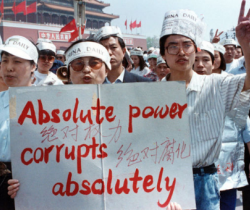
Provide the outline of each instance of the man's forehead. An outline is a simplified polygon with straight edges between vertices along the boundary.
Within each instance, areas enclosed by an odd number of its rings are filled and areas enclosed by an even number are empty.
[[[100,43],[103,45],[107,45],[118,44],[118,37],[116,37],[110,36],[109,38],[101,40]]]
[[[165,44],[166,43],[173,42],[186,42],[191,41],[191,42],[193,41],[189,38],[181,35],[170,35],[166,40]]]

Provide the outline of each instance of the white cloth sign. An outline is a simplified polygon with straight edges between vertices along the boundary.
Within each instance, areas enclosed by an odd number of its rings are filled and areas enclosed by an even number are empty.
[[[93,209],[121,210],[134,209],[150,210],[155,209],[166,209],[167,204],[172,201],[181,204],[182,208],[195,208],[192,168],[191,145],[189,130],[185,86],[185,82],[170,82],[168,83],[147,83],[108,85],[71,85],[63,86],[10,88],[10,108],[11,148],[13,177],[20,180],[20,188],[15,199],[16,210],[29,209],[82,209],[86,210]]]

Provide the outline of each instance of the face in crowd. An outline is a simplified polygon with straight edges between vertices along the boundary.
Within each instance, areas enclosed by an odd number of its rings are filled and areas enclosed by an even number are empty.
[[[71,80],[73,84],[102,84],[104,81],[107,74],[108,69],[107,68],[103,61],[97,58],[93,57],[81,57],[74,60],[69,64],[70,76],[70,80]]]
[[[42,52],[41,50],[39,54],[38,65],[38,70],[40,73],[47,74],[53,65],[55,58],[55,53],[49,50],[42,50]]]
[[[226,63],[231,63],[233,60],[235,56],[235,49],[236,49],[234,45],[226,45],[224,46],[226,51],[224,55],[224,56]]]
[[[213,61],[211,56],[207,51],[203,50],[200,50],[202,51],[196,53],[195,57],[194,70],[195,71],[199,74],[202,75],[208,75],[212,74],[212,69],[214,68]]]
[[[161,80],[165,77],[166,77],[167,74],[170,73],[170,70],[165,63],[160,63],[162,64],[157,65],[156,69],[156,73],[159,79],[160,80]]]
[[[32,74],[35,70],[36,66],[34,62],[35,61],[26,60],[10,54],[4,51],[2,53],[1,71],[2,75],[4,81],[7,86],[12,87],[28,86],[31,82],[31,78]]]
[[[56,59],[61,61],[61,62],[65,63],[65,56],[60,54],[56,54]]]
[[[151,68],[155,68],[157,64],[157,58],[149,58],[148,61],[149,65]]]
[[[235,51],[235,55],[234,59],[238,59],[243,56],[242,48],[241,47],[237,47]]]
[[[161,53],[163,58],[166,62],[172,71],[186,72],[192,69],[195,59],[195,46],[192,40],[186,37],[179,35],[171,35],[169,36],[168,36],[164,44],[164,51]]]
[[[135,55],[131,55],[131,59],[132,59],[135,67],[138,67],[140,65],[140,61],[139,56]]]
[[[111,58],[111,62],[110,60],[112,70],[114,70],[118,68],[122,65],[122,63],[126,50],[125,45],[123,49],[121,45],[119,42],[118,37],[114,37],[110,36],[109,38],[101,40],[100,43],[101,44],[106,48]]]

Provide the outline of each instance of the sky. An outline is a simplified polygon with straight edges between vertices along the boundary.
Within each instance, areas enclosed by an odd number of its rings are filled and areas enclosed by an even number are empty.
[[[210,37],[209,35],[211,28],[215,32],[217,28],[220,31],[227,31],[231,29],[237,25],[240,8],[242,0],[101,0],[106,3],[110,3],[110,6],[105,8],[103,12],[121,16],[120,18],[112,21],[111,25],[119,26],[123,33],[132,33],[128,27],[127,32],[124,24],[126,19],[128,20],[128,26],[132,19],[132,21],[137,20],[137,22],[142,21],[142,27],[138,29],[133,29],[132,34],[138,33],[147,37],[150,36],[150,37],[155,36],[159,37],[165,13],[170,10],[184,9],[188,9],[192,10],[199,16],[205,17],[203,20],[206,24],[206,29],[203,39],[209,41]],[[250,0],[246,0],[245,15],[250,7]],[[221,37],[222,40],[225,35],[222,33]]]

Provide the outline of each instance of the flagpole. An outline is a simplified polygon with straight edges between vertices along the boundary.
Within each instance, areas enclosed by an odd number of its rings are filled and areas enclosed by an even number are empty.
[[[25,1],[25,7],[26,19],[26,24],[27,22],[27,9],[26,0]]]
[[[36,1],[36,22],[38,25],[38,17],[37,4],[37,0]]]

